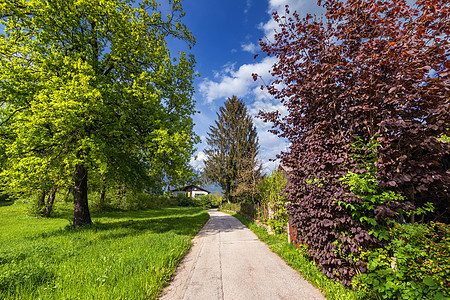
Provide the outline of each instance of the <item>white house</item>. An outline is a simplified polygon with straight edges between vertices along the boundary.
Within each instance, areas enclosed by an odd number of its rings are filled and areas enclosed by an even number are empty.
[[[210,192],[198,186],[194,185],[189,185],[182,188],[172,190],[172,194],[175,198],[176,197],[181,194],[186,195],[184,196],[189,197],[193,198],[197,196],[206,195],[210,194]]]

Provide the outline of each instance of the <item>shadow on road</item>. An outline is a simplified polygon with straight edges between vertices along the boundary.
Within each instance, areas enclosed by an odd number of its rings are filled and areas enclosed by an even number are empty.
[[[198,233],[197,237],[203,237],[205,236],[218,234],[220,232],[235,232],[240,231],[246,229],[246,226],[242,224],[239,220],[230,215],[217,215],[215,210],[210,210],[210,219],[202,230]]]

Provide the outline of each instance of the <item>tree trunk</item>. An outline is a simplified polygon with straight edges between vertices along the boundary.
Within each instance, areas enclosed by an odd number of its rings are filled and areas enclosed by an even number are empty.
[[[43,215],[43,211],[45,206],[45,199],[46,193],[43,189],[39,194],[36,206],[36,215],[40,215],[41,216]]]
[[[231,185],[227,179],[226,183],[225,196],[226,199],[229,205],[232,202],[230,201],[231,195]]]
[[[117,188],[117,197],[118,203],[121,207],[123,203],[123,201],[122,186],[119,185]]]
[[[77,227],[88,224],[92,224],[88,205],[87,190],[87,180],[88,170],[86,166],[80,165],[76,165],[75,170],[73,194],[74,198],[74,212],[73,227]]]
[[[49,217],[52,211],[53,206],[56,194],[57,188],[57,187],[58,186],[54,185],[51,190],[48,196],[46,204],[44,213],[43,214],[44,217]]]
[[[100,195],[99,204],[100,208],[103,208],[105,205],[105,198],[106,192],[106,188],[103,184],[102,189]]]
[[[122,188],[122,198],[125,198],[127,190],[127,188],[125,184],[124,184]]]

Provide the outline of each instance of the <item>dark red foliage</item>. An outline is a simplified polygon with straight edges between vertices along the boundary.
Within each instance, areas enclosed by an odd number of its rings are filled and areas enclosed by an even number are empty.
[[[302,18],[297,14],[286,11],[286,16],[273,15],[281,29],[277,33],[273,42],[261,42],[263,51],[278,58],[271,73],[278,79],[266,88],[288,108],[288,117],[281,118],[279,112],[260,112],[261,118],[274,123],[273,132],[290,140],[292,144],[289,151],[281,154],[282,163],[293,170],[288,192],[291,204],[289,210],[292,222],[299,228],[299,238],[310,246],[310,252],[325,274],[349,284],[357,268],[364,273],[365,263],[355,263],[348,255],[382,243],[370,235],[366,225],[351,218],[349,211],[338,205],[337,200],[349,202],[346,187],[337,180],[349,171],[358,172],[357,163],[351,159],[351,144],[356,136],[367,142],[373,135],[378,135],[381,146],[376,164],[381,186],[400,193],[417,207],[432,201],[436,208],[435,213],[427,218],[449,222],[449,144],[436,139],[445,133],[449,136],[450,48],[450,3],[446,0],[421,0],[412,8],[403,0],[350,0],[346,1],[331,0],[322,2],[328,13],[323,19],[310,16]],[[390,217],[405,205],[395,202],[376,209],[377,217]],[[320,179],[321,186],[305,183],[312,179]]]

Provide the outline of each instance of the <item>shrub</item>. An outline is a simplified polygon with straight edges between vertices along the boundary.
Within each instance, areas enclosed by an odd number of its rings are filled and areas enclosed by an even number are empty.
[[[241,205],[238,203],[233,203],[223,202],[221,205],[221,209],[227,211],[233,211],[237,213],[240,213],[241,211]]]
[[[283,232],[289,219],[287,213],[286,209],[285,204],[287,200],[283,194],[283,190],[285,189],[287,181],[283,176],[282,172],[276,170],[269,176],[264,178],[259,187],[261,198],[261,202],[267,203],[270,207],[270,209],[274,212],[267,222],[268,224],[274,232],[279,233]]]
[[[450,295],[450,226],[439,223],[432,223],[428,225],[418,224],[395,225],[389,232],[391,240],[387,247],[365,253],[369,261],[367,267],[371,273],[361,274],[354,279],[353,285],[359,289],[363,297],[368,296],[373,298],[392,299],[444,299]]]
[[[175,206],[185,207],[192,206],[197,206],[197,204],[195,200],[193,198],[187,197],[184,195],[180,194],[176,196],[178,197],[172,198],[172,204]]]
[[[284,210],[284,213],[272,219],[268,219],[270,220],[266,223],[269,225],[273,232],[278,233],[282,233],[286,231],[286,225],[289,219],[286,213],[286,209],[282,209]]]
[[[196,201],[200,207],[218,207],[222,202],[222,197],[218,194],[210,194],[206,195],[202,195],[197,198],[196,197]]]
[[[278,234],[286,231],[286,225],[289,220],[289,218],[287,214],[287,211],[283,204],[277,203],[270,203],[271,208],[275,211],[274,213],[268,221],[268,225],[269,225],[273,232],[278,233]]]
[[[5,193],[6,194],[1,194],[0,192],[0,201],[10,201],[10,197],[9,195]]]
[[[107,195],[105,203],[98,203],[99,195],[95,193],[92,194],[92,204],[102,210],[115,209],[132,210],[151,209],[155,209],[165,205],[163,204],[168,201],[168,196],[161,196],[151,195],[147,193],[143,192],[135,192],[129,191],[120,197],[117,195],[116,191],[112,191],[107,193]]]
[[[348,187],[337,181],[349,171],[358,174],[357,164],[349,154],[354,150],[349,145],[356,135],[366,142],[378,133],[380,146],[377,167],[377,180],[381,188],[398,193],[418,207],[431,200],[438,213],[428,215],[427,219],[449,220],[448,191],[450,187],[447,159],[450,153],[450,145],[435,138],[448,133],[449,107],[448,101],[450,40],[441,34],[450,30],[448,19],[450,8],[449,1],[440,0],[418,1],[411,7],[407,1],[326,0],[318,1],[327,11],[323,18],[295,13],[286,8],[286,14],[274,13],[274,19],[280,27],[273,40],[261,41],[262,51],[277,59],[270,73],[277,78],[266,87],[269,93],[284,104],[287,115],[276,111],[259,113],[264,120],[273,124],[272,132],[291,141],[290,147],[279,155],[283,165],[290,169],[290,182],[288,186],[289,212],[293,225],[297,227],[301,239],[310,246],[310,251],[325,274],[349,285],[355,273],[351,259],[337,255],[336,251],[350,254],[356,252],[367,243],[377,243],[366,224],[353,220],[350,211],[338,205],[339,201],[347,202]],[[393,210],[387,207],[379,211],[390,215]],[[307,182],[318,178],[320,183],[312,185]]]

